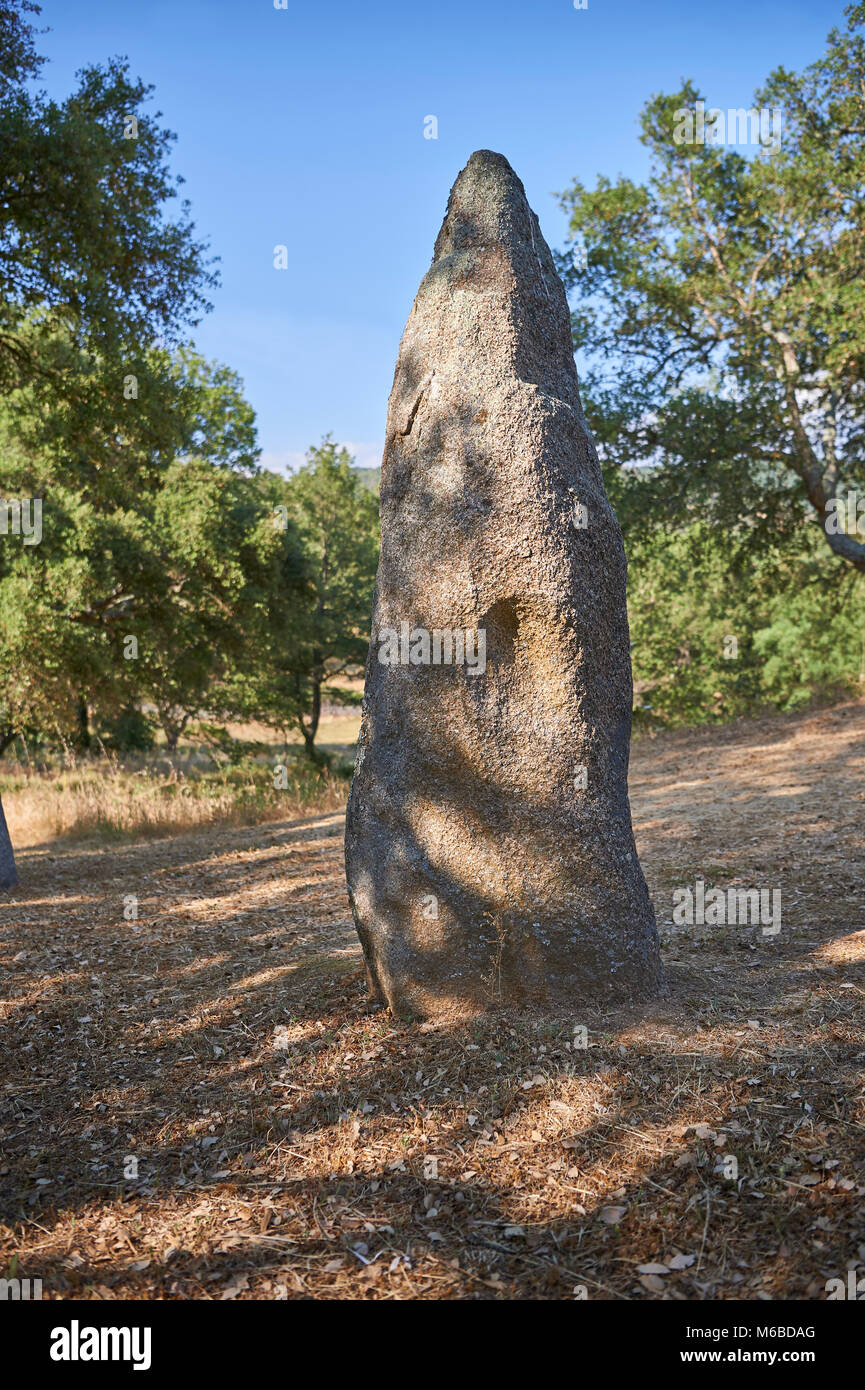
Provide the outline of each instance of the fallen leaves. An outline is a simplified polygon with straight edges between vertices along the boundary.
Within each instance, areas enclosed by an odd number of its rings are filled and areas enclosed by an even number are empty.
[[[40,906],[27,924],[3,906],[9,1044],[3,1062],[2,1248],[65,1296],[112,1298],[556,1298],[584,1288],[589,1298],[821,1297],[826,1278],[865,1251],[862,1058],[865,934],[838,897],[815,927],[828,867],[858,883],[850,840],[828,859],[821,824],[804,831],[784,799],[760,792],[806,749],[818,778],[825,726],[800,719],[719,732],[685,733],[635,745],[635,818],[657,902],[673,880],[721,853],[747,877],[779,863],[808,903],[806,927],[760,946],[760,969],[745,966],[757,954],[720,931],[695,942],[664,928],[673,981],[669,998],[639,1012],[537,1021],[522,1017],[433,1030],[366,1011],[356,938],[342,892],[341,817],[299,818],[298,824],[199,831],[185,838],[124,846],[107,863],[115,878],[95,878],[93,852],[65,846],[38,862]],[[826,793],[813,786],[808,815],[833,816],[862,771],[834,757]],[[133,950],[116,906],[127,891],[147,902]],[[672,772],[670,760],[698,747],[707,786]],[[793,827],[796,858],[780,859],[777,835]],[[751,802],[729,798],[742,777],[751,777]],[[730,1182],[718,1158],[737,1159],[739,1178]],[[865,731],[865,712],[848,722],[858,739]]]

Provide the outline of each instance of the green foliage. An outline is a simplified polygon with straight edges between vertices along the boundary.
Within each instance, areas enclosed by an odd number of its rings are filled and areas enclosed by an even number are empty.
[[[643,462],[654,466],[643,488],[643,507],[683,521],[690,506],[708,507],[724,527],[756,522],[750,540],[772,544],[773,533],[794,534],[805,514],[813,520],[837,557],[865,571],[865,543],[851,535],[827,535],[822,526],[828,502],[848,488],[865,487],[865,78],[864,3],[849,6],[847,30],[829,34],[827,54],[798,76],[779,69],[755,97],[756,105],[786,108],[779,145],[760,148],[749,160],[729,144],[676,143],[677,112],[694,109],[700,93],[688,82],[676,94],[654,96],[642,112],[642,136],[653,161],[647,184],[600,178],[593,190],[575,182],[563,196],[572,232],[586,244],[587,270],[562,260],[563,273],[579,295],[573,318],[575,344],[586,357],[584,384],[587,413],[609,465]]]
[[[793,711],[818,699],[858,693],[865,671],[865,581],[852,570],[839,585],[834,562],[809,529],[781,559],[768,557],[762,550],[737,547],[726,532],[707,521],[696,521],[677,531],[629,532],[629,608],[635,688],[635,723],[637,727],[723,721],[771,708]]]
[[[328,684],[322,693],[329,699],[343,707],[361,707],[363,700],[363,691]]]
[[[285,733],[292,726],[301,732],[307,752],[314,757],[324,690],[344,672],[365,667],[373,590],[378,554],[378,512],[376,499],[363,485],[352,466],[350,456],[327,436],[319,447],[309,449],[306,461],[295,476],[287,480],[271,475],[261,481],[272,509],[275,532],[282,538],[279,584],[267,612],[267,627],[259,634],[260,656],[244,683],[246,712]]]
[[[42,538],[32,546],[16,533],[0,536],[0,752],[19,731],[40,731],[85,748],[92,726],[105,747],[124,750],[148,741],[152,711],[173,754],[188,723],[203,713],[217,720],[254,713],[283,729],[297,725],[312,752],[325,682],[353,665],[363,665],[376,557],[376,502],[349,466],[348,455],[326,440],[295,480],[259,475],[255,419],[232,370],[207,361],[180,340],[182,330],[208,308],[206,294],[217,283],[183,204],[169,217],[181,181],[168,170],[173,137],[148,108],[151,92],[120,60],[85,68],[66,101],[50,101],[38,84],[41,65],[33,20],[40,8],[26,0],[0,0],[0,460],[0,500],[28,498],[42,507]],[[241,747],[228,739],[227,761],[242,759]]]
[[[0,8],[0,147],[0,384],[5,388],[27,381],[42,381],[59,363],[46,364],[40,352],[40,339],[66,333],[77,348],[120,360],[125,344],[147,345],[160,334],[170,339],[208,308],[207,295],[217,282],[198,241],[184,201],[175,220],[165,217],[165,206],[177,197],[181,180],[170,175],[169,158],[174,136],[159,125],[160,114],[145,111],[153,89],[131,76],[124,60],[89,66],[79,73],[77,89],[63,102],[54,102],[33,84],[42,63],[35,50],[35,31],[27,16],[40,10],[24,0],[4,0]]]
[[[847,8],[847,27],[829,34],[826,53],[799,75],[779,69],[755,95],[755,107],[783,109],[780,141],[753,149],[749,158],[732,144],[681,140],[701,94],[693,83],[649,99],[641,115],[641,138],[651,154],[651,172],[645,184],[599,177],[593,189],[575,182],[562,197],[573,235],[586,250],[586,268],[560,256],[560,268],[575,297],[572,319],[586,411],[599,446],[607,488],[622,524],[630,565],[629,600],[638,723],[721,721],[767,707],[794,709],[817,698],[862,690],[865,545],[856,535],[829,534],[823,524],[830,500],[865,485],[865,3]]]
[[[315,744],[324,700],[357,705],[360,694],[345,685],[365,667],[378,547],[377,470],[358,470],[327,436],[291,479],[260,471],[254,414],[231,368],[207,361],[183,337],[216,280],[183,204],[173,221],[166,214],[180,183],[168,171],[172,137],[145,108],[151,93],[120,61],[85,69],[66,102],[51,102],[38,88],[40,66],[29,0],[0,0],[0,498],[31,498],[42,504],[42,538],[0,535],[0,754],[20,732],[30,748],[95,741],[111,752],[147,751],[160,725],[176,770],[182,733],[209,751],[214,770],[165,787],[167,797],[221,799],[261,815],[278,802],[263,748],[228,734],[228,720],[253,719],[304,740],[298,756],[285,749],[293,788],[305,797],[335,785]],[[731,147],[675,143],[676,114],[699,99],[693,84],[647,102],[641,123],[653,170],[646,184],[600,179],[592,191],[576,183],[564,196],[573,232],[587,244],[588,270],[561,266],[578,295],[573,317],[575,341],[586,358],[584,397],[628,550],[637,720],[646,724],[724,720],[768,707],[793,710],[816,698],[860,689],[865,670],[865,544],[854,535],[827,536],[822,524],[827,503],[850,487],[865,493],[865,45],[861,2],[819,60],[798,76],[779,69],[755,100],[785,107],[783,139],[747,159]]]
[[[155,743],[155,732],[152,720],[140,709],[133,705],[121,709],[116,715],[105,717],[98,721],[95,732],[97,741],[107,752],[124,754],[151,751]]]
[[[148,392],[128,401],[118,392],[88,417],[89,450],[70,456],[66,450],[69,409],[64,398],[47,405],[28,384],[13,391],[0,415],[7,495],[41,498],[43,535],[39,545],[27,546],[20,537],[5,535],[0,551],[0,666],[7,720],[19,726],[30,721],[68,728],[81,697],[108,712],[145,699],[156,706],[170,746],[244,644],[247,613],[264,605],[270,584],[269,562],[262,536],[264,505],[250,481],[257,452],[254,421],[237,377],[185,348],[172,355],[154,351],[146,361]]]

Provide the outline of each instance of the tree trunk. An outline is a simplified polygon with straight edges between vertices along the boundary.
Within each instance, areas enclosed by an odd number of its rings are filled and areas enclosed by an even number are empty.
[[[314,656],[314,673],[312,680],[311,705],[308,722],[304,720],[303,715],[298,718],[305,745],[305,751],[312,761],[319,763],[323,761],[322,755],[315,747],[315,740],[320,722],[321,710],[321,690],[323,678],[320,653],[316,652]]]
[[[174,707],[163,707],[158,708],[159,721],[165,735],[167,752],[172,758],[176,754],[180,735],[181,735],[188,721],[189,716],[184,714],[179,716],[173,712]]]
[[[76,726],[75,747],[82,752],[89,752],[91,745],[91,737],[89,727],[89,710],[85,695],[80,695],[78,700],[76,714]]]

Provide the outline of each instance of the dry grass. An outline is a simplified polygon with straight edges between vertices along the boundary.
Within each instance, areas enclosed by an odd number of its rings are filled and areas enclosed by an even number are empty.
[[[90,764],[70,771],[28,774],[21,788],[3,794],[7,818],[14,827],[16,847],[27,848],[63,838],[112,840],[137,836],[170,836],[208,825],[234,826],[265,823],[310,809],[329,810],[345,803],[345,783],[329,776],[303,778],[274,793],[266,767],[233,781],[200,784],[165,773],[144,770],[136,774],[123,767]]]
[[[197,828],[216,825],[235,826],[265,823],[312,810],[333,810],[345,804],[346,778],[313,769],[301,756],[287,760],[275,744],[271,753],[261,752],[236,766],[217,769],[207,753],[188,749],[173,759],[162,753],[123,759],[69,757],[57,767],[37,768],[24,764],[3,763],[0,784],[7,819],[14,828],[15,845],[21,848],[37,847],[61,838],[114,840],[136,836],[155,837],[181,834]],[[334,721],[324,731],[332,740],[321,747],[349,758],[359,722]],[[273,770],[282,761],[287,769],[287,786],[274,787]],[[348,735],[341,743],[333,735]]]
[[[322,749],[350,755],[356,742],[360,725],[360,711],[322,715],[316,742]],[[231,737],[247,741],[252,740],[265,743],[274,741],[274,731],[258,723],[228,723],[225,728]],[[289,745],[300,746],[302,742],[301,734],[290,728],[285,736]]]
[[[863,786],[865,706],[852,704],[821,713],[641,739],[634,747],[632,790],[637,839],[662,926],[669,993],[646,1010],[539,1022],[507,1017],[449,1030],[403,1023],[365,1008],[358,947],[344,896],[340,813],[289,817],[262,828],[214,828],[113,849],[47,846],[22,855],[22,888],[2,911],[4,975],[8,981],[3,1042],[0,1245],[24,1277],[42,1277],[46,1297],[497,1299],[572,1298],[576,1288],[597,1299],[825,1298],[825,1281],[865,1262]],[[700,875],[721,885],[781,887],[784,930],[774,939],[745,928],[672,927],[671,889]],[[574,1048],[574,1025],[588,1028],[588,1049]],[[725,1155],[736,1158],[738,1177],[724,1176]],[[138,921],[123,920],[131,897],[137,898]]]

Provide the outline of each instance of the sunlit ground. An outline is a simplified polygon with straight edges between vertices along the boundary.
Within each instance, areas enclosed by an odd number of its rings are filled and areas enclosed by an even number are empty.
[[[17,1254],[19,1276],[42,1278],[45,1297],[167,1297],[574,1298],[655,1299],[824,1298],[826,1281],[865,1263],[865,1044],[864,705],[850,704],[831,711],[636,741],[630,782],[638,842],[662,929],[669,993],[646,1010],[535,1022],[520,1017],[443,1031],[366,1012],[360,955],[344,891],[340,807],[286,814],[263,825],[199,826],[168,838],[39,842],[21,854],[22,887],[1,908],[4,1006],[0,1162],[2,1272]],[[722,886],[780,888],[783,930],[772,939],[749,927],[672,926],[671,890],[700,878]]]

